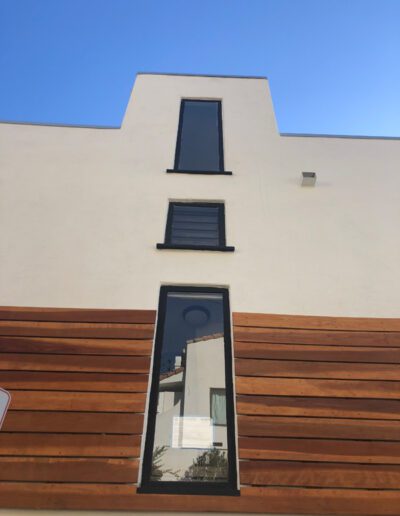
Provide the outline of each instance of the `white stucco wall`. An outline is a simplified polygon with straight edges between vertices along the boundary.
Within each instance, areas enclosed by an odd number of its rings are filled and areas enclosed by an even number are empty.
[[[0,305],[125,308],[157,308],[160,284],[225,285],[231,288],[231,309],[237,311],[322,315],[397,317],[400,311],[400,140],[291,137],[278,135],[267,80],[255,79],[138,75],[121,129],[99,129],[0,124]],[[234,176],[166,174],[165,169],[173,167],[180,101],[184,97],[222,99],[225,166]],[[237,246],[234,253],[156,250],[155,243],[163,242],[168,200],[223,200],[226,204],[227,244]],[[300,175],[302,170],[318,172],[316,188],[300,188]]]

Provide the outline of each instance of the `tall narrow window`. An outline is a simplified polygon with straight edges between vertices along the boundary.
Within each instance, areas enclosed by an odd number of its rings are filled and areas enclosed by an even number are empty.
[[[157,244],[157,249],[186,249],[201,250],[224,251],[234,251],[234,247],[230,246],[226,246],[225,231],[225,211],[223,203],[195,203],[171,202],[169,206],[165,237],[165,242]]]
[[[232,174],[224,171],[221,101],[191,100],[182,100],[181,105],[175,161],[174,169],[167,172],[207,173],[205,174]]]
[[[228,293],[227,289],[186,287],[162,287],[161,291],[147,429],[140,492],[162,492],[223,495],[238,494],[236,482],[236,459],[235,446],[231,348]]]

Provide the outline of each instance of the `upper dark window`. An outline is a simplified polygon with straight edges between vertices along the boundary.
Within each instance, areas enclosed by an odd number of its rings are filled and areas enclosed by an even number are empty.
[[[195,100],[182,100],[181,105],[178,134],[174,169],[167,172],[205,173],[210,174],[232,174],[224,171],[221,102],[217,101]]]
[[[228,289],[189,287],[161,287],[147,427],[140,492],[146,492],[224,495],[238,495],[237,486],[231,340]]]
[[[225,231],[225,212],[223,203],[193,203],[171,202],[169,206],[166,230],[165,235],[165,243],[156,245],[158,249],[187,249],[229,251],[233,251],[234,247],[230,246],[226,246]]]

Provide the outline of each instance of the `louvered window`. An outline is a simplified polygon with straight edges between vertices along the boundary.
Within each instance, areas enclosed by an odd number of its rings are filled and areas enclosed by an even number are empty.
[[[170,248],[177,249],[189,249],[210,250],[233,251],[234,247],[226,246],[225,235],[225,212],[223,203],[193,203],[171,202],[169,205],[167,224],[165,236],[165,243],[156,245],[160,249]]]

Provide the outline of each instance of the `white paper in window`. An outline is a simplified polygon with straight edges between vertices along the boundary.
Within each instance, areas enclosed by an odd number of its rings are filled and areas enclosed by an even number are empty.
[[[174,448],[191,448],[210,449],[213,445],[213,427],[211,418],[207,417],[181,417],[175,416],[173,419],[172,446]]]

